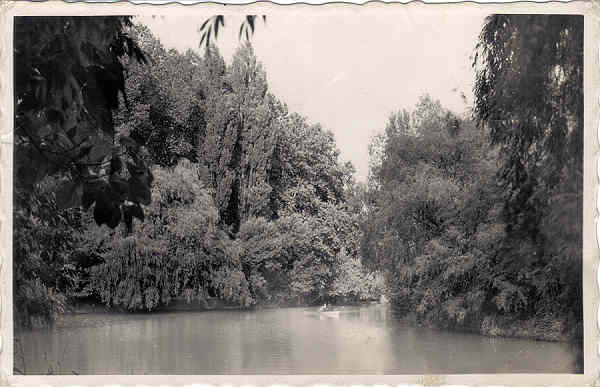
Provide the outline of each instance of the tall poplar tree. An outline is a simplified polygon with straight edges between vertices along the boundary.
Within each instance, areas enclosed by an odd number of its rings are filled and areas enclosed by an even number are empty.
[[[206,134],[200,145],[200,152],[209,171],[210,180],[214,189],[216,201],[221,213],[221,221],[232,228],[232,232],[236,233],[241,222],[251,216],[269,215],[269,200],[272,188],[269,184],[269,172],[277,134],[276,117],[270,108],[273,99],[268,93],[266,74],[257,60],[250,45],[245,43],[236,53],[231,66],[226,72],[214,71],[212,81],[217,87],[210,91],[207,101],[207,127]],[[221,63],[218,58],[210,59],[211,56],[219,55],[214,51],[209,51],[207,61],[213,61],[217,66]]]

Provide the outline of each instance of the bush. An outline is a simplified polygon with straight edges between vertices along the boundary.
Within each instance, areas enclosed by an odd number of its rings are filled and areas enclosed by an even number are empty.
[[[51,322],[56,314],[64,311],[67,296],[76,285],[71,261],[76,239],[80,217],[78,210],[61,210],[57,208],[54,192],[57,184],[57,178],[48,177],[29,190],[15,189],[13,219],[13,307],[15,323],[18,326],[42,325]]]

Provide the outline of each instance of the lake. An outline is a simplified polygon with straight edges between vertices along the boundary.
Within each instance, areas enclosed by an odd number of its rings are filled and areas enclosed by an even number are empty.
[[[575,353],[569,344],[483,337],[479,335],[414,327],[400,320],[383,304],[342,308],[339,315],[320,315],[317,308],[291,308],[250,311],[198,311],[128,314],[87,314],[62,316],[54,327],[23,332],[15,348],[15,363],[25,374],[70,374],[74,372],[81,374],[398,374],[531,372],[542,373],[575,373]]]

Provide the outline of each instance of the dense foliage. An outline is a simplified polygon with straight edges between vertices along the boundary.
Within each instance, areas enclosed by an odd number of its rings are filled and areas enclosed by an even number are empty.
[[[17,325],[32,325],[51,318],[55,313],[64,311],[66,307],[66,294],[76,283],[76,269],[71,260],[71,253],[76,247],[77,237],[75,233],[80,217],[77,210],[58,210],[53,192],[57,185],[56,180],[47,179],[34,190],[25,194],[18,190],[15,193],[15,200],[13,223],[14,234],[13,247],[14,288],[13,299],[13,309],[14,319]]]
[[[244,305],[251,303],[245,278],[240,271],[240,260],[238,246],[218,226],[218,212],[210,195],[197,178],[197,170],[188,162],[182,162],[173,169],[155,168],[156,181],[153,188],[155,200],[147,209],[147,220],[130,235],[119,233],[108,234],[102,229],[88,235],[98,236],[95,240],[95,251],[101,251],[104,263],[90,267],[90,292],[98,294],[104,302],[130,309],[153,309],[162,304],[169,303],[171,298],[182,297],[189,301],[193,299],[205,300],[210,295],[238,301]]]
[[[15,125],[14,130],[15,153],[14,166],[14,241],[15,315],[18,323],[29,324],[32,316],[48,317],[64,308],[64,295],[70,282],[77,282],[70,256],[76,240],[79,217],[76,207],[93,208],[95,222],[115,227],[123,220],[130,225],[133,212],[139,217],[143,216],[139,203],[149,203],[150,176],[136,141],[118,140],[112,121],[112,111],[118,107],[118,95],[124,88],[122,60],[127,57],[143,62],[147,60],[137,45],[124,31],[132,23],[128,17],[16,17],[15,21],[14,76]],[[127,162],[127,172],[122,166]]]
[[[573,314],[574,321],[580,322],[582,313],[581,257],[582,253],[583,163],[583,16],[541,15],[532,16],[496,15],[488,18],[482,31],[478,47],[475,112],[479,123],[489,128],[492,143],[500,149],[500,164],[499,181],[504,189],[502,215],[507,225],[506,255],[513,258],[506,262],[511,272],[522,265],[523,248],[532,251],[525,267],[535,273],[531,279],[509,278],[512,282],[534,282],[540,290],[540,301],[533,304],[534,308]],[[506,94],[510,90],[519,90],[519,93]]]
[[[461,324],[478,318],[482,308],[492,293],[492,283],[483,277],[493,253],[493,247],[504,231],[496,215],[496,188],[494,182],[494,152],[488,149],[484,134],[467,120],[456,118],[427,96],[421,99],[414,112],[401,111],[391,116],[385,131],[376,142],[383,148],[378,151],[382,156],[371,172],[373,198],[363,229],[363,254],[366,264],[382,268],[390,285],[392,299],[405,312],[415,311],[419,316],[432,322],[444,321],[450,324]]]
[[[574,323],[581,320],[581,251],[577,243],[577,218],[582,219],[567,208],[548,209],[539,216],[544,227],[540,232],[543,244],[514,231],[514,225],[506,217],[505,189],[499,182],[498,168],[502,162],[502,154],[488,143],[488,131],[477,128],[470,120],[456,118],[428,97],[423,97],[413,113],[403,112],[392,115],[385,132],[374,144],[380,144],[380,160],[372,171],[372,201],[366,221],[363,225],[363,256],[366,264],[384,270],[393,301],[404,313],[415,313],[419,319],[430,324],[487,330],[486,326],[498,320],[559,317]]]
[[[132,253],[137,257],[153,243],[141,241],[155,234],[173,241],[173,246],[182,244],[168,235],[180,233],[177,220],[167,221],[161,233],[149,233],[147,224],[135,231],[136,249],[113,249],[109,252],[113,257],[106,264],[92,267],[91,293],[98,295],[106,302],[124,305],[129,308],[153,308],[185,293],[202,300],[211,297],[225,298],[247,306],[259,303],[312,303],[336,297],[377,298],[381,290],[377,285],[345,292],[339,282],[335,294],[332,289],[341,262],[354,262],[352,280],[370,281],[360,264],[358,219],[343,204],[350,196],[352,166],[341,164],[333,136],[318,125],[311,125],[301,116],[291,113],[268,90],[265,73],[248,43],[241,46],[228,67],[215,47],[210,46],[203,58],[190,51],[184,55],[172,50],[167,52],[145,27],[137,27],[133,35],[154,61],[145,67],[132,62],[127,80],[127,94],[131,96],[132,109],[119,112],[120,128],[146,144],[155,162],[167,169],[178,163],[175,171],[191,168],[194,172],[187,177],[202,182],[202,189],[196,187],[184,195],[210,195],[210,208],[217,212],[210,229],[218,230],[218,237],[209,235],[205,229],[187,240],[193,269],[184,269],[170,248],[152,253],[153,257],[169,255],[168,265],[126,272]],[[157,285],[147,279],[181,271],[186,276]],[[206,257],[192,252],[206,250],[206,241],[217,241],[222,248],[220,253],[208,251]],[[130,287],[139,282],[139,289],[129,291],[124,298],[118,289],[118,282]],[[163,198],[164,186],[157,177],[155,197]],[[163,295],[145,303],[145,291]],[[157,205],[168,208],[174,205],[158,200]],[[184,158],[193,163],[184,168],[181,163]],[[185,185],[174,183],[173,188],[184,189]],[[200,210],[186,207],[194,213]]]
[[[402,111],[392,115],[386,128],[371,144],[371,156],[369,213],[363,227],[363,256],[366,264],[385,271],[393,302],[403,311],[431,324],[464,327],[490,333],[517,321],[535,321],[543,337],[559,337],[566,332],[581,335],[582,305],[581,276],[583,153],[582,18],[569,16],[515,16],[497,15],[487,19],[477,48],[474,122],[465,117],[457,117],[427,96],[422,98],[413,112]]]
[[[529,16],[497,15],[489,18],[481,33],[476,59],[477,73],[475,89],[475,112],[479,123],[489,128],[492,145],[498,145],[502,155],[500,179],[505,189],[505,216],[514,231],[530,238],[536,243],[541,227],[541,217],[551,201],[559,207],[567,205],[569,210],[580,209],[583,171],[583,16]]]
[[[204,304],[213,297],[241,305],[313,303],[336,299],[353,300],[378,298],[382,281],[371,283],[375,275],[363,269],[359,255],[359,218],[348,203],[361,201],[354,193],[353,166],[341,163],[333,134],[291,112],[269,92],[265,72],[248,43],[241,45],[228,66],[215,47],[210,45],[203,56],[191,51],[184,53],[165,49],[146,27],[128,25],[124,18],[121,32],[148,62],[125,56],[119,58],[121,95],[111,107],[112,142],[118,140],[130,151],[128,157],[144,163],[149,178],[144,202],[125,196],[120,207],[115,207],[126,221],[122,228],[109,229],[94,221],[86,205],[80,210],[58,210],[61,178],[72,178],[67,168],[58,176],[35,182],[27,193],[46,200],[35,208],[22,197],[16,214],[17,235],[30,235],[17,243],[16,253],[25,263],[17,269],[16,290],[23,316],[40,315],[43,319],[63,310],[76,298],[132,310],[152,310],[178,299]],[[43,228],[43,239],[31,239],[35,227]],[[108,182],[117,187],[123,180],[112,174]],[[132,217],[141,219],[133,228]],[[130,180],[135,177],[129,164]]]
[[[185,298],[188,302],[196,300],[204,304],[210,298],[217,297],[245,306],[268,303],[280,304],[294,302],[311,303],[338,296],[353,299],[376,297],[380,291],[375,284],[368,284],[374,274],[364,273],[358,257],[343,249],[344,228],[348,223],[356,231],[358,226],[338,217],[345,215],[338,209],[324,206],[322,216],[306,218],[296,214],[281,217],[274,222],[262,217],[252,217],[243,223],[235,240],[219,227],[219,214],[209,191],[197,177],[197,166],[183,160],[173,169],[157,168],[154,172],[153,203],[147,207],[147,219],[131,234],[124,234],[118,231],[108,233],[92,223],[87,233],[86,248],[99,254],[103,263],[90,266],[85,295],[96,295],[105,303],[131,309],[153,309],[176,298]],[[341,271],[346,277],[337,274],[336,267],[342,264]],[[363,281],[346,285],[345,280]],[[343,257],[337,253],[349,255]]]

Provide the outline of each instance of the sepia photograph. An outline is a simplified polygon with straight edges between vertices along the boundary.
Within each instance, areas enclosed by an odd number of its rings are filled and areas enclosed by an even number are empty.
[[[279,12],[272,14],[185,12],[162,14],[159,6],[153,14],[15,16],[12,20],[13,115],[12,208],[12,374],[19,375],[293,375],[582,374],[584,370],[583,257],[584,169],[584,18],[583,14],[493,13],[489,7],[445,14],[437,8],[415,7],[402,12]]]

